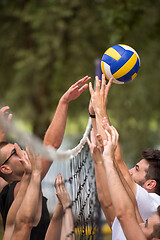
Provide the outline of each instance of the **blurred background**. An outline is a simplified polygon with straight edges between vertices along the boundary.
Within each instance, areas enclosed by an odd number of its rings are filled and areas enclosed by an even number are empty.
[[[159,126],[160,114],[159,108],[160,100],[160,86],[159,82],[160,76],[160,1],[158,0],[84,0],[44,0],[46,1],[38,0],[0,0],[0,102],[2,106],[9,105],[14,114],[18,118],[17,125],[22,131],[33,132],[42,139],[47,128],[52,118],[59,100],[63,93],[76,81],[86,75],[91,76],[94,82],[95,64],[96,58],[101,58],[106,49],[113,45],[120,43],[126,44],[134,48],[138,52],[141,62],[141,66],[137,77],[130,83],[123,85],[112,84],[108,102],[108,114],[112,123],[118,129],[120,136],[120,142],[124,159],[129,167],[141,158],[141,151],[148,147],[159,148],[160,130]],[[88,117],[89,91],[87,90],[82,96],[69,105],[69,112],[65,137],[70,143],[70,147],[76,146],[86,128]]]

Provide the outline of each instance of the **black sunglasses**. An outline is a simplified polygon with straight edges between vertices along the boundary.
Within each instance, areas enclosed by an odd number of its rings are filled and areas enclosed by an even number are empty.
[[[16,154],[16,149],[13,149],[11,154],[10,155],[1,165],[1,166],[7,163],[8,160],[15,154]]]

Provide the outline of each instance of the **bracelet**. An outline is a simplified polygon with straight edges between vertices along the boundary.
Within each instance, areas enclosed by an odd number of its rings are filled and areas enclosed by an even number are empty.
[[[72,202],[70,205],[65,208],[65,210],[71,208],[72,208]]]
[[[96,118],[96,116],[91,114],[90,113],[89,111],[89,116],[92,118]]]
[[[71,237],[72,237],[73,234],[74,236],[75,232],[74,230],[66,236],[66,238]]]

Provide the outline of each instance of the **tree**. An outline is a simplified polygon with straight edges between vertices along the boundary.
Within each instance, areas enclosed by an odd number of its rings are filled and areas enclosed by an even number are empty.
[[[125,155],[133,157],[139,155],[139,151],[147,146],[155,146],[158,142],[158,124],[160,116],[158,108],[159,100],[158,81],[159,73],[158,69],[159,65],[159,24],[160,20],[159,13],[160,5],[159,1],[123,0],[92,0],[73,1],[65,0],[50,0],[42,1],[30,0],[26,1],[24,0],[18,1],[0,0],[0,33],[1,37],[0,42],[1,61],[0,68],[0,79],[1,85],[0,94],[2,102],[9,105],[16,112],[18,116],[31,123],[34,133],[42,138],[48,126],[59,99],[62,94],[72,83],[85,75],[94,76],[94,58],[102,56],[104,51],[109,47],[118,43],[125,43],[136,49],[140,56],[142,62],[140,72],[134,82],[123,86],[112,86],[109,105],[111,118],[120,132],[121,139]],[[69,113],[71,118],[78,123],[79,115],[88,117],[88,111],[89,93],[84,93],[80,100],[71,104]],[[147,69],[154,64],[154,69]]]

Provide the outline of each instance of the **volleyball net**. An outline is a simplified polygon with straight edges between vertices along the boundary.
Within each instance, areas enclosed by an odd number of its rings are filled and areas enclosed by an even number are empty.
[[[43,194],[47,197],[50,204],[51,208],[49,207],[51,214],[53,213],[57,198],[53,187],[55,176],[56,178],[57,171],[62,173],[62,176],[65,181],[65,184],[71,198],[72,202],[72,209],[76,239],[97,239],[96,236],[100,231],[99,225],[100,221],[100,205],[98,200],[96,187],[94,165],[88,145],[86,142],[87,136],[89,136],[90,131],[91,127],[91,120],[89,119],[85,132],[82,138],[77,146],[71,149],[65,151],[59,150],[58,151],[51,146],[47,147],[43,145],[42,141],[33,134],[27,134],[19,130],[13,122],[9,123],[2,118],[0,118],[0,125],[1,129],[7,129],[7,139],[11,142],[16,142],[22,147],[27,145],[32,147],[32,148],[36,154],[43,156],[53,162],[53,168],[54,176],[51,174],[52,177],[47,178],[47,177],[43,180],[42,185]],[[45,192],[53,193],[46,196]]]
[[[53,172],[61,172],[65,181],[65,184],[68,191],[72,200],[72,211],[74,220],[74,224],[76,239],[97,239],[97,234],[100,234],[100,218],[101,212],[100,204],[98,200],[95,178],[94,164],[86,139],[90,132],[91,126],[91,122],[89,118],[85,133],[79,143],[75,148],[63,152],[64,159],[69,159],[66,161],[61,161],[61,157],[58,156],[62,156],[62,151],[56,152],[61,155],[57,155],[57,159],[53,164]],[[44,195],[47,195],[48,199],[52,199],[52,202],[49,201],[51,212],[53,211],[53,199],[55,198],[55,194],[50,190],[54,184],[53,183],[50,177],[42,182],[42,186],[44,191]],[[52,173],[49,175],[53,175]]]
[[[97,191],[96,186],[94,165],[88,145],[86,142],[87,136],[89,136],[90,131],[91,127],[91,122],[90,117],[84,134],[78,145],[72,149],[64,151],[60,150],[57,150],[50,146],[47,147],[43,145],[42,141],[33,134],[27,134],[19,130],[14,123],[7,123],[4,119],[0,117],[0,128],[7,129],[8,136],[7,137],[13,141],[11,142],[16,142],[23,147],[27,145],[31,146],[35,153],[44,157],[53,162],[52,166],[49,172],[46,177],[42,182],[42,189],[45,197],[47,195],[48,200],[49,210],[52,214],[55,208],[57,199],[53,185],[57,172],[61,172],[67,189],[72,200],[72,211],[74,220],[74,224],[76,239],[101,239],[101,208],[98,199]],[[95,75],[101,76],[100,61],[99,59],[95,59]]]

